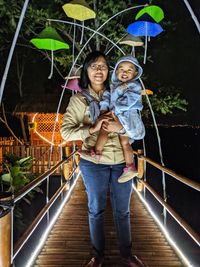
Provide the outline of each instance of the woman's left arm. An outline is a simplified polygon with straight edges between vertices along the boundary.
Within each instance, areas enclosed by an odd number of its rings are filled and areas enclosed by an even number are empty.
[[[83,141],[92,134],[100,130],[101,127],[103,122],[107,122],[110,120],[110,116],[106,114],[100,115],[96,121],[95,124],[92,125],[90,121],[88,119],[88,123],[84,123],[85,116],[86,110],[88,106],[86,102],[85,98],[77,94],[71,97],[67,108],[63,118],[63,121],[61,129],[61,134],[63,139],[68,141],[81,140]]]
[[[78,95],[75,95],[71,97],[71,98],[63,118],[63,121],[61,129],[61,134],[63,139],[68,141],[79,140],[83,140],[89,136],[90,134],[89,129],[90,131],[91,124],[85,125],[83,123],[84,118],[87,106],[83,97],[79,97]]]

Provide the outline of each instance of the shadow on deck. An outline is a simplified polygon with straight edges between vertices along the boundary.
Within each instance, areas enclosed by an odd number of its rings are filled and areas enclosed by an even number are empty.
[[[91,250],[89,233],[87,215],[87,198],[82,181],[82,179],[79,179],[72,195],[59,217],[50,233],[44,246],[35,262],[34,267],[63,267],[72,266],[81,267],[86,265],[91,256],[90,252]],[[140,200],[136,193],[133,192],[131,203],[131,212],[133,247],[133,252],[145,262],[150,267],[157,267],[184,266],[174,251],[170,246],[163,234],[146,209],[144,205]],[[110,203],[108,203],[105,219],[106,221],[106,257],[104,266],[117,267],[122,266],[120,263],[120,258],[112,216]]]

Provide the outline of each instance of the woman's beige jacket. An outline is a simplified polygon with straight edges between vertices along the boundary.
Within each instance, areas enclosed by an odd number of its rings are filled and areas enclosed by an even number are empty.
[[[65,112],[61,129],[61,134],[63,139],[67,141],[72,141],[79,140],[83,141],[82,150],[89,150],[94,147],[98,136],[98,132],[93,134],[89,134],[89,129],[92,124],[89,115],[89,107],[84,96],[80,92],[70,98],[70,101]],[[104,164],[117,164],[125,162],[124,158],[122,148],[120,143],[118,134],[114,133],[109,133],[107,142],[104,147],[102,156],[98,162]],[[96,100],[100,101],[100,97],[90,88],[90,93]],[[80,155],[81,157],[92,162],[97,163],[96,159],[87,159],[87,156]]]

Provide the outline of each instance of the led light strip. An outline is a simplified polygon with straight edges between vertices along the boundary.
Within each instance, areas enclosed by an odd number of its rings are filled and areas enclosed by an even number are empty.
[[[35,248],[28,261],[24,266],[25,267],[31,267],[40,251],[42,248],[47,238],[50,231],[55,223],[63,208],[66,203],[71,195],[72,192],[80,175],[80,173],[79,173],[71,188],[70,189],[67,194],[60,206],[57,210],[54,216],[46,230],[39,240],[38,244]],[[193,266],[185,256],[181,250],[176,244],[174,240],[170,237],[170,235],[166,229],[164,227],[156,215],[146,201],[142,196],[137,190],[135,186],[133,184],[133,187],[140,199],[144,204],[148,211],[161,229],[164,235],[168,241],[173,247],[176,251],[182,260],[188,267],[192,267]]]
[[[189,267],[193,267],[193,266],[186,257],[181,250],[177,245],[176,243],[171,237],[169,233],[160,221],[152,209],[141,194],[142,193],[139,193],[137,189],[133,183],[133,188],[139,197],[140,199],[144,204],[148,211],[156,222],[160,228],[167,240],[170,244],[175,250],[183,262],[185,264]]]
[[[67,193],[63,201],[57,210],[54,216],[43,234],[40,239],[35,249],[30,256],[29,260],[27,262],[24,266],[25,267],[31,267],[33,264],[40,251],[44,245],[45,242],[48,236],[48,235],[56,221],[62,210],[64,206],[70,197],[73,190],[79,178],[80,174],[80,172],[79,172],[73,184]]]

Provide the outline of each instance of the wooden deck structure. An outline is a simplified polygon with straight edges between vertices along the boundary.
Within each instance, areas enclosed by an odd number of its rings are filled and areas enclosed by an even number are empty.
[[[34,267],[80,267],[86,265],[91,256],[91,252],[89,232],[87,220],[87,198],[82,181],[80,178],[69,201],[64,208],[57,221],[52,229],[44,246],[35,262]],[[135,192],[132,193],[131,213],[133,246],[133,252],[145,262],[148,267],[172,267],[185,266],[181,261],[169,244],[162,233]],[[106,223],[106,254],[104,267],[117,267],[122,266],[118,249],[114,225],[109,200],[105,217]]]

